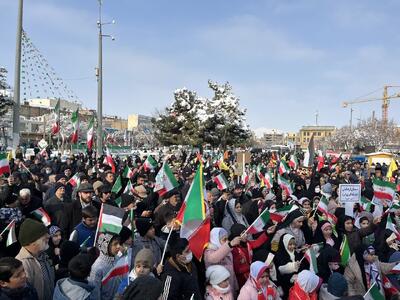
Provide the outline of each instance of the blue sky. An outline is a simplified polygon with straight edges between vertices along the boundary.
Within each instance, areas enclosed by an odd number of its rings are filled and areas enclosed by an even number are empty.
[[[341,126],[349,122],[350,111],[341,107],[341,102],[367,94],[386,84],[400,85],[400,49],[399,18],[400,2],[393,0],[382,1],[260,0],[244,1],[240,0],[168,1],[104,0],[103,20],[116,20],[116,24],[105,27],[105,32],[116,36],[116,41],[104,39],[104,113],[126,117],[129,113],[153,114],[172,102],[174,89],[185,87],[195,90],[201,96],[211,96],[207,83],[208,78],[220,82],[229,81],[247,112],[248,122],[253,129],[263,127],[296,132],[302,125],[315,124],[315,110],[319,111],[319,124]],[[97,0],[25,0],[24,27],[33,41],[57,72],[75,92],[87,107],[96,108],[97,87],[94,72],[97,62]],[[9,68],[10,83],[12,83],[15,45],[15,24],[17,16],[17,0],[0,0],[0,26],[2,34],[0,50],[0,65]],[[354,119],[368,117],[373,110],[381,116],[381,102],[354,105]],[[399,123],[400,100],[395,100],[390,104],[389,117]],[[381,96],[379,91],[367,97]]]

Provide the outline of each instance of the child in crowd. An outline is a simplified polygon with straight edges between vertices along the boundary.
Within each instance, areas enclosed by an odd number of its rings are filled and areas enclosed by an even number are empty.
[[[98,210],[93,206],[87,206],[82,209],[82,221],[75,228],[70,237],[70,241],[76,242],[82,247],[94,247],[94,241],[96,230],[98,218]]]

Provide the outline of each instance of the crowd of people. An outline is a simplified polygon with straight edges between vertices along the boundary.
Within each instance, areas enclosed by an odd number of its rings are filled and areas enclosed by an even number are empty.
[[[143,167],[146,157],[129,156],[125,158],[113,157],[112,167],[107,159],[86,154],[73,155],[65,158],[38,155],[27,158],[19,153],[9,161],[10,173],[0,176],[0,299],[39,299],[43,300],[86,299],[146,299],[269,300],[364,299],[364,295],[377,291],[382,297],[369,299],[399,299],[400,279],[396,267],[400,260],[399,240],[400,210],[397,192],[392,198],[378,203],[374,197],[374,180],[397,183],[397,170],[388,174],[387,167],[377,164],[372,166],[348,159],[325,160],[322,167],[316,158],[312,167],[293,166],[287,171],[279,170],[280,161],[289,161],[289,154],[253,153],[249,162],[239,170],[235,151],[227,152],[220,158],[181,151],[156,158],[158,165],[151,169]],[[194,256],[189,241],[180,235],[180,227],[176,217],[187,195],[199,164],[203,164],[207,213],[211,225],[208,242],[200,259]],[[103,204],[124,209],[123,226],[119,233],[98,232]],[[179,185],[161,196],[154,189],[156,174],[164,162],[170,166]],[[361,185],[362,201],[355,203],[350,213],[341,203],[337,188],[344,183]],[[113,274],[122,259],[129,257],[129,269],[119,274]],[[261,220],[265,221],[262,231],[250,234],[247,229]],[[222,173],[229,184],[222,189],[215,179]],[[292,185],[293,189],[283,186],[277,178],[278,174]],[[272,182],[267,182],[261,174],[272,174]],[[116,180],[121,180],[122,188],[115,190]],[[131,175],[127,177],[121,176],[128,167]],[[12,241],[12,232],[14,225],[16,241]],[[324,209],[320,209],[322,201],[328,201]],[[266,210],[270,217],[264,220]]]

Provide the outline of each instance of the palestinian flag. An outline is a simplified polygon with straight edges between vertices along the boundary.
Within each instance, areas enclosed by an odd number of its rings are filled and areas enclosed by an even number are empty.
[[[317,169],[318,172],[323,168],[325,163],[324,158],[324,157],[321,150],[318,151],[318,155],[317,162],[318,160]]]
[[[7,173],[9,174],[11,173],[8,158],[6,153],[0,153],[0,175]]]
[[[205,185],[203,175],[203,165],[200,163],[194,178],[184,202],[179,211],[176,218],[177,222],[181,224],[180,237],[188,239],[190,248],[197,259],[201,259],[203,252],[209,241],[210,233],[210,218],[207,211],[206,201],[204,195]]]
[[[125,212],[123,209],[106,204],[103,203],[101,209],[99,216],[98,227],[98,231],[104,233],[106,233],[119,234],[122,228],[122,220],[124,216]]]
[[[219,190],[223,190],[228,188],[229,184],[224,175],[222,174],[224,173],[220,173],[218,176],[214,177],[213,181],[216,183]]]
[[[71,179],[67,182],[73,187],[76,187],[80,185],[80,179],[79,172],[77,172],[77,174],[76,172],[72,178],[69,178]]]
[[[129,179],[133,177],[135,173],[133,170],[126,165],[123,172],[123,178],[129,178]]]
[[[393,223],[391,218],[390,215],[387,218],[386,229],[388,229],[392,231],[396,236],[398,241],[399,239],[400,241],[400,234]]]
[[[46,227],[50,225],[51,225],[51,220],[49,216],[46,212],[42,207],[40,207],[32,212],[32,215],[37,219],[41,221]]]
[[[291,155],[289,163],[289,166],[295,170],[297,169],[299,165],[296,155],[292,154],[294,155]]]
[[[171,169],[165,161],[162,167],[157,174],[155,180],[154,192],[156,192],[161,196],[162,196],[168,192],[179,186],[179,185]]]
[[[371,212],[371,210],[372,202],[366,199],[365,197],[361,197],[360,202],[360,206],[363,211]]]
[[[286,162],[283,160],[281,160],[279,166],[279,174],[281,175],[285,173],[289,173],[290,169]]]
[[[323,213],[323,214],[327,214],[329,213],[328,210],[328,206],[329,202],[327,198],[325,196],[321,196],[321,198],[318,204],[317,209],[319,211]]]
[[[114,194],[118,194],[122,188],[122,180],[120,175],[119,175],[116,180],[112,188],[111,192],[116,193]]]
[[[270,212],[270,217],[272,221],[279,223],[283,221],[289,213],[293,207],[293,205],[289,205],[285,206],[276,210],[275,212]]]
[[[265,209],[249,227],[248,226],[247,232],[251,234],[256,234],[254,233],[262,232],[265,226],[270,219],[270,212],[267,210],[269,209]]]
[[[93,115],[89,122],[88,126],[87,135],[87,147],[89,151],[91,151],[93,147],[94,141],[94,117]]]
[[[373,285],[372,285],[364,296],[364,299],[367,300],[385,300],[385,296],[381,293],[379,286],[374,281]]]
[[[392,274],[400,274],[400,263],[399,263],[389,272]]]
[[[304,256],[309,263],[310,267],[310,271],[311,271],[316,274],[318,273],[317,260],[316,254],[313,248],[311,247],[305,252]]]
[[[286,179],[279,174],[278,175],[278,183],[282,190],[285,190],[288,196],[293,194],[293,188],[289,180]]]
[[[157,166],[158,164],[157,163],[151,155],[149,155],[143,165],[143,166],[145,170],[145,171],[154,170]]]
[[[130,259],[128,259],[128,255],[122,256],[124,257],[119,258],[115,264],[109,271],[102,279],[101,283],[103,286],[107,284],[109,280],[115,277],[120,276],[128,276],[130,266],[129,263]]]
[[[396,190],[396,185],[390,182],[385,181],[377,179],[374,179],[373,181],[374,197],[382,201],[392,201]]]
[[[60,100],[58,100],[54,110],[55,118],[56,118],[55,123],[52,124],[51,133],[53,135],[59,133],[60,129]]]
[[[12,220],[2,232],[0,235],[0,236],[3,235],[4,232],[8,231],[8,234],[6,242],[6,247],[7,247],[16,242],[17,242],[17,240],[15,230],[15,220]]]
[[[111,168],[112,169],[112,173],[115,173],[116,169],[112,156],[108,148],[106,148],[106,159],[105,157],[106,162]]]
[[[70,141],[72,145],[73,144],[77,144],[79,136],[78,129],[79,131],[79,109],[76,110],[76,111],[72,113],[71,119],[72,127],[73,125],[73,130]]]
[[[343,267],[346,267],[349,261],[351,256],[350,249],[347,237],[348,236],[344,235],[343,240],[341,244],[340,249],[341,263]]]

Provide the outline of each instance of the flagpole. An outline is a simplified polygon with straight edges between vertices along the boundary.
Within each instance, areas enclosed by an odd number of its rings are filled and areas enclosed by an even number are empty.
[[[264,208],[264,212],[263,210],[259,215],[252,223],[241,235],[242,238],[246,233],[247,235],[247,233],[249,229],[250,228],[254,225],[252,224],[255,224],[256,220],[257,222],[258,220],[261,216],[268,208],[266,208],[265,210]]]
[[[173,231],[173,229],[171,225],[170,231],[169,233],[164,247],[162,256],[161,261],[161,265],[163,265],[163,263],[165,256],[169,240],[171,235]]]
[[[365,297],[376,283],[377,282],[374,282],[367,291],[364,296],[364,299]]]
[[[95,247],[97,239],[97,237],[99,229],[100,222],[98,220],[97,225],[95,236],[94,239],[93,247]],[[99,216],[100,220],[102,217],[103,207],[103,203],[102,203]]]
[[[6,227],[0,234],[1,237],[7,230],[8,230],[11,225],[12,224],[16,221],[15,220],[14,218]]]

